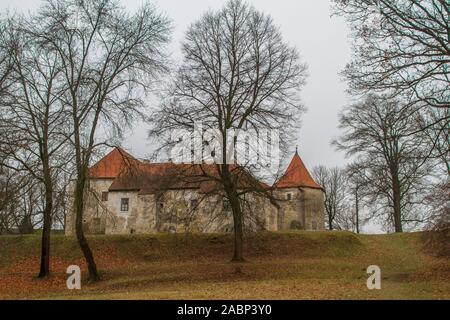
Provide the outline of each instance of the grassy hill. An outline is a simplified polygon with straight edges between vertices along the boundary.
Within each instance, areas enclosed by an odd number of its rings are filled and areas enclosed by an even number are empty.
[[[291,299],[450,299],[450,259],[436,257],[425,250],[420,233],[381,235],[358,235],[348,232],[305,232],[273,233],[265,232],[251,235],[246,238],[245,256],[248,262],[238,264],[229,262],[232,254],[232,239],[230,235],[214,234],[199,234],[103,236],[89,237],[103,281],[93,284],[84,283],[81,291],[68,291],[65,286],[67,266],[74,264],[81,265],[84,277],[88,274],[75,238],[56,235],[52,237],[52,275],[49,279],[41,280],[35,278],[39,265],[40,236],[0,236],[0,298],[32,299],[37,298],[62,299]],[[379,265],[382,275],[381,290],[368,290],[366,286],[366,268],[370,265]]]

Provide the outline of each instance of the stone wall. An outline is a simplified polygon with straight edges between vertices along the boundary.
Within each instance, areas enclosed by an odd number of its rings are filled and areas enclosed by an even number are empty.
[[[86,233],[91,234],[104,234],[106,227],[106,217],[111,214],[111,203],[108,201],[102,201],[102,192],[107,192],[113,181],[113,179],[95,179],[89,181],[89,185],[85,197],[85,210],[83,216],[83,227]],[[69,200],[70,206],[66,217],[65,230],[65,235],[75,235],[75,215],[73,209],[73,204],[74,198],[70,196]],[[74,194],[74,181],[69,186],[69,194]]]
[[[233,227],[231,210],[224,209],[224,201],[222,195],[210,195],[200,194],[195,190],[169,190],[160,195],[140,195],[136,192],[111,192],[109,199],[112,217],[107,217],[106,224],[106,234],[113,234],[168,232],[231,232]],[[276,230],[276,225],[266,225],[266,211],[272,208],[272,216],[276,216],[276,210],[262,198],[249,196],[247,200],[249,204],[249,208],[244,207],[244,217],[246,229],[250,230],[263,229]],[[129,198],[130,211],[120,212],[120,198]]]
[[[294,229],[305,230],[324,230],[324,195],[322,190],[310,188],[288,188],[277,191],[277,198],[282,200],[279,201],[280,207],[278,214],[278,230],[290,230]]]
[[[218,194],[212,195],[199,194],[196,190],[169,190],[160,195],[153,194],[139,195],[138,191],[108,192],[108,201],[102,201],[102,192],[107,192],[113,180],[106,180],[96,179],[90,181],[89,190],[86,197],[86,207],[83,219],[84,230],[88,234],[121,234],[167,232],[231,232],[233,228],[231,209],[224,207],[224,197]],[[245,230],[268,230],[272,231],[296,229],[313,230],[324,230],[323,192],[318,189],[304,188],[280,189],[275,195],[279,198],[284,200],[279,202],[279,209],[272,205],[268,199],[255,194],[247,194],[243,206]],[[74,234],[74,218],[73,213],[66,217],[66,235]],[[129,198],[129,207],[127,211],[121,211],[121,198]],[[289,193],[292,199],[286,198]]]

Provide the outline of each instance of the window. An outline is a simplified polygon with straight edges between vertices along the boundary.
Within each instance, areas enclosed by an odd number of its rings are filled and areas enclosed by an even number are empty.
[[[101,200],[104,201],[108,201],[108,193],[109,192],[105,191],[103,193],[102,191]]]
[[[121,205],[120,210],[123,211],[128,211],[129,209],[129,198],[121,198]]]
[[[223,201],[223,210],[225,211],[229,211],[231,210],[231,206],[229,200],[224,198]]]
[[[292,200],[292,193],[287,193],[286,197],[288,201],[289,200]]]

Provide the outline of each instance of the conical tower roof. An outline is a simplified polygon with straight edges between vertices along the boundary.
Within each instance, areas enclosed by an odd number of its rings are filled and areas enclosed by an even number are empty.
[[[275,183],[275,188],[287,188],[306,187],[319,189],[323,189],[320,185],[316,183],[310,174],[299,155],[297,150],[291,161],[283,176]]]

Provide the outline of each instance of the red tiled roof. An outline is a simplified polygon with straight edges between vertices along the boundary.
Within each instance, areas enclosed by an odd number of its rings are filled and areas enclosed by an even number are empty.
[[[198,189],[202,193],[209,193],[223,189],[216,179],[219,178],[219,172],[216,164],[176,164],[169,162],[167,163],[140,163],[134,167],[130,167],[123,171],[114,181],[108,190],[113,191],[126,191],[124,190],[134,191],[138,190],[140,194],[153,194],[163,190],[174,189]],[[259,182],[248,173],[241,168],[236,166],[231,166],[231,170],[232,174],[237,180],[239,188],[269,188],[266,184]]]
[[[89,168],[89,177],[95,179],[114,179],[128,166],[132,164],[136,164],[141,163],[131,155],[124,150],[116,146],[111,152],[106,155],[95,164]]]
[[[152,194],[163,190],[172,189],[199,189],[199,192],[205,193],[209,193],[223,188],[220,183],[216,180],[219,176],[219,168],[214,164],[175,164],[171,162],[163,163],[152,163],[142,162],[138,160],[121,148],[115,148],[101,159],[89,169],[89,177],[93,179],[115,179],[108,190],[113,191],[139,191],[139,194]],[[258,180],[243,168],[232,164],[230,168],[232,175],[236,180],[240,189],[250,188],[257,189],[270,189],[268,185]]]
[[[296,152],[291,161],[283,176],[275,183],[275,188],[286,188],[307,187],[312,188],[323,189],[320,185],[316,183],[308,171],[306,167],[297,152]]]

